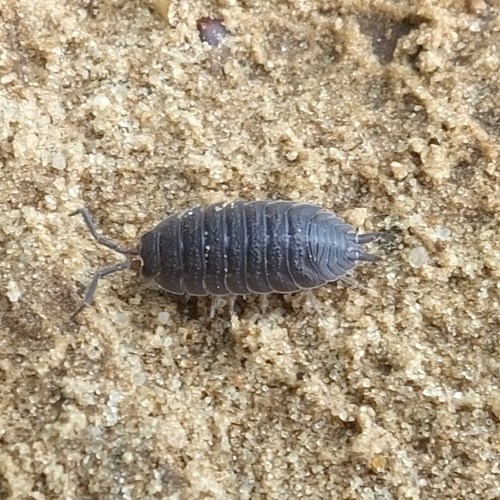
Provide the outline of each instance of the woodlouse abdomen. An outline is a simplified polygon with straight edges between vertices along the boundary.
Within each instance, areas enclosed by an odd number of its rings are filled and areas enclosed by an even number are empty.
[[[169,293],[199,296],[211,295],[215,296],[278,293],[288,293],[315,288],[343,277],[361,261],[373,262],[380,259],[363,251],[363,245],[372,241],[377,237],[376,233],[359,234],[348,224],[331,212],[312,204],[287,201],[236,201],[194,208],[167,218],[142,236],[137,247],[127,248],[98,235],[89,213],[85,209],[79,210],[97,241],[114,250],[131,256],[129,260],[97,272],[86,293],[84,305],[91,303],[99,278],[129,267],[140,268],[144,278],[154,282]]]

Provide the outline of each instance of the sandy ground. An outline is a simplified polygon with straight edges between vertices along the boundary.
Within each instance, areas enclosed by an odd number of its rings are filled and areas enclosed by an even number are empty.
[[[373,1],[293,0],[278,2],[233,0],[156,2],[97,0],[0,0],[0,498],[29,499],[193,498],[490,499],[500,498],[500,354],[499,349],[500,211],[500,99],[500,8],[494,0]],[[84,204],[90,207],[105,233],[128,244],[167,215],[191,206],[233,199],[281,198],[311,201],[332,209],[362,230],[385,230],[384,238],[371,249],[384,258],[380,264],[359,266],[354,278],[361,286],[331,285],[315,292],[324,315],[320,318],[305,296],[272,297],[265,315],[254,297],[237,301],[238,316],[230,319],[226,305],[210,320],[210,300],[184,302],[154,290],[144,290],[135,274],[126,271],[100,284],[94,306],[82,312],[75,325],[67,319],[78,305],[92,270],[119,258],[94,243],[80,218],[67,215]],[[208,15],[222,17],[231,34],[219,48],[200,42],[195,20]]]

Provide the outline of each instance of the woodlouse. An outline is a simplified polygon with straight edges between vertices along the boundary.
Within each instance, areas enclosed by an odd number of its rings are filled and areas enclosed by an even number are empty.
[[[288,293],[315,288],[344,277],[359,261],[374,262],[381,259],[364,251],[363,245],[376,240],[378,233],[358,234],[355,229],[331,212],[313,204],[288,201],[236,201],[193,208],[166,218],[150,231],[143,234],[137,246],[126,247],[99,234],[89,212],[85,207],[70,215],[81,214],[89,230],[97,242],[117,252],[129,256],[128,260],[97,271],[86,291],[82,306],[74,313],[73,317],[92,302],[99,279],[125,269],[140,270],[143,277],[171,293],[198,296],[231,296],[251,294]]]

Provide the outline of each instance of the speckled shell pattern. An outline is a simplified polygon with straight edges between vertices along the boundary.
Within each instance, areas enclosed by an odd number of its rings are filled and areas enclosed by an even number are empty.
[[[354,229],[334,214],[316,205],[289,201],[235,201],[190,209],[182,213],[170,216],[141,237],[139,252],[143,264],[142,273],[145,278],[155,281],[162,289],[174,294],[188,294],[193,296],[286,293],[315,288],[342,277],[356,265],[356,260],[363,252]]]

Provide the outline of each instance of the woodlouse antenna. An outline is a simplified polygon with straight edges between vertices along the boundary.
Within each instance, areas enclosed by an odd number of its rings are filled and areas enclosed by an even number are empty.
[[[91,282],[88,286],[85,292],[83,302],[79,308],[71,315],[71,320],[74,320],[79,313],[86,307],[92,303],[97,287],[99,280],[109,275],[126,269],[130,267],[131,261],[125,261],[109,267],[103,268],[95,272]]]
[[[88,209],[85,207],[77,210],[69,214],[71,216],[81,214],[87,227],[95,240],[100,244],[116,252],[126,255],[138,255],[139,253],[137,247],[126,247],[98,233],[96,225]]]
[[[92,303],[97,287],[99,280],[105,277],[120,271],[131,268],[135,268],[134,264],[137,262],[137,259],[130,259],[111,266],[103,268],[95,272],[92,279],[85,292],[82,305],[70,316],[73,321],[79,313],[86,307]],[[126,247],[121,244],[99,234],[95,223],[88,209],[84,207],[72,212],[70,216],[81,214],[88,229],[95,240],[100,244],[116,252],[130,256],[138,255],[140,251],[135,247]]]

